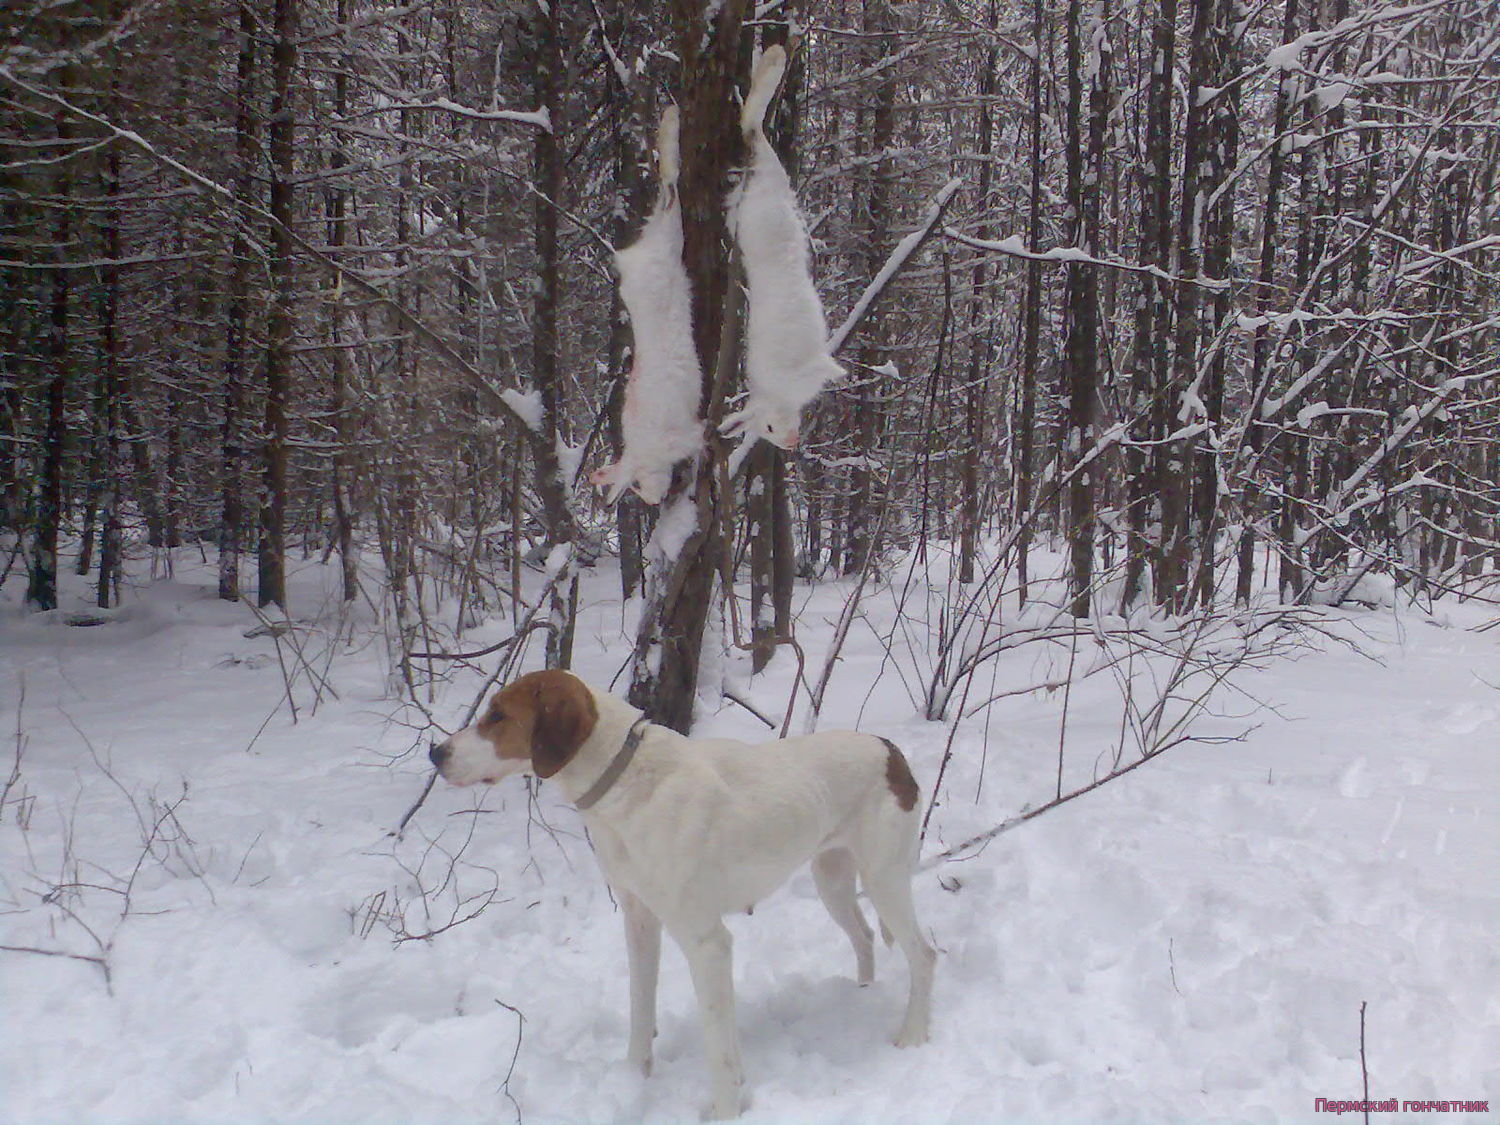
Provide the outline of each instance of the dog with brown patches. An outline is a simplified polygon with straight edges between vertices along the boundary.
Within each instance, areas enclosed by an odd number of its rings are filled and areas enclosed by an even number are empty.
[[[561,670],[525,674],[495,694],[477,722],[432,748],[430,757],[446,781],[463,786],[525,773],[552,780],[584,817],[604,873],[624,913],[630,976],[629,1060],[649,1074],[655,1028],[661,929],[665,928],[685,954],[697,997],[712,1088],[708,1117],[737,1117],[747,1104],[735,1019],[730,935],[722,920],[727,913],[748,910],[809,861],[820,899],[853,945],[858,983],[873,979],[873,936],[857,900],[857,879],[876,910],[884,935],[902,949],[911,976],[905,1014],[895,1044],[917,1046],[928,1039],[935,953],[920,931],[910,894],[919,819],[917,785],[900,750],[882,738],[853,732],[826,732],[753,745],[726,739],[694,739],[646,721],[639,710]]]

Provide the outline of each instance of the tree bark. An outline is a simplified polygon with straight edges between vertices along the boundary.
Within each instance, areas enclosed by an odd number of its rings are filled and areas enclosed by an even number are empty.
[[[550,128],[536,130],[533,145],[533,161],[537,192],[533,207],[537,284],[531,324],[532,379],[542,401],[542,433],[533,437],[532,448],[550,544],[556,546],[575,544],[578,535],[568,499],[573,483],[565,478],[555,450],[567,439],[563,391],[560,378],[558,317],[562,296],[558,209],[562,206],[565,181],[563,149],[557,137],[566,130],[561,93],[564,65],[560,5],[538,5],[534,17],[534,88],[537,104],[549,112]],[[575,568],[567,578],[552,585],[549,617],[552,627],[547,636],[547,666],[565,668],[571,664],[577,577]]]
[[[895,68],[889,64],[900,23],[889,0],[864,0],[864,35],[869,55],[865,64],[874,70],[884,61],[888,64],[869,95],[874,100],[870,111],[868,175],[864,185],[862,213],[855,223],[863,249],[862,273],[874,278],[884,263],[883,247],[895,214],[895,173],[890,151],[894,137],[897,80]],[[880,389],[869,375],[859,380],[851,405],[852,422],[859,435],[858,447],[864,456],[851,471],[847,510],[847,526],[841,572],[848,575],[861,573],[877,544],[878,509],[885,499],[876,495],[876,476],[868,464],[880,445],[884,428]],[[888,358],[884,317],[872,314],[865,322],[862,344],[856,351],[857,360],[868,372],[883,365]]]
[[[724,453],[715,431],[722,409],[721,351],[733,337],[724,331],[729,284],[728,243],[723,207],[730,172],[742,153],[734,96],[741,27],[748,0],[727,0],[714,12],[712,26],[707,25],[703,5],[694,0],[673,0],[672,10],[681,70],[678,100],[681,111],[681,150],[685,157],[678,186],[684,226],[684,262],[692,287],[694,341],[705,374],[700,404],[708,424],[710,448],[686,488],[674,487],[662,506],[691,505],[692,528],[673,552],[665,552],[649,560],[648,593],[635,648],[628,700],[656,721],[684,733],[691,727],[705,625],[714,603],[715,577],[721,562],[722,529],[717,525],[716,462]]]
[[[1085,31],[1082,0],[1068,0],[1066,42],[1068,79],[1066,115],[1067,195],[1070,217],[1070,241],[1090,254],[1098,253],[1100,188],[1109,85],[1108,0],[1102,0],[1099,19],[1098,56],[1085,105]],[[1071,260],[1066,267],[1064,350],[1064,387],[1067,400],[1064,463],[1070,471],[1090,452],[1095,436],[1095,411],[1098,388],[1098,299],[1097,266]],[[1068,486],[1069,597],[1071,614],[1080,619],[1091,615],[1096,512],[1095,469],[1091,467],[1073,474]]]
[[[70,273],[66,266],[73,234],[68,199],[72,192],[72,179],[68,164],[63,162],[56,173],[53,187],[58,199],[53,226],[55,268],[51,277],[47,347],[50,371],[45,399],[46,418],[42,447],[41,477],[33,514],[29,547],[27,554],[28,580],[25,602],[36,610],[52,610],[58,606],[58,543],[63,504],[63,466],[68,440],[66,408],[71,369],[69,338],[72,296]],[[66,116],[58,114],[55,131],[59,144],[66,146],[74,133]],[[69,81],[65,70],[64,85]]]
[[[266,327],[264,434],[258,563],[258,603],[263,607],[274,603],[286,612],[285,525],[288,496],[288,405],[292,380],[295,270],[292,225],[294,220],[295,116],[293,79],[296,64],[298,16],[297,0],[275,0],[272,48],[272,81],[268,134],[270,165],[269,211],[272,223],[268,271],[271,290]]]
[[[1244,490],[1240,499],[1243,523],[1238,544],[1235,599],[1239,604],[1247,604],[1253,588],[1256,522],[1261,514],[1261,489],[1255,467],[1272,431],[1258,416],[1270,390],[1271,333],[1264,322],[1255,328],[1251,344],[1250,399],[1245,426],[1245,444],[1251,471],[1245,474]],[[1261,316],[1271,307],[1280,233],[1281,201],[1285,178],[1286,154],[1283,144],[1275,143],[1269,156],[1266,178],[1266,194],[1262,216],[1255,310]],[[1289,125],[1296,80],[1285,74],[1278,84],[1272,127],[1274,137],[1281,137]],[[1283,43],[1294,40],[1298,24],[1298,0],[1285,0],[1282,28]]]
[[[1194,588],[1200,606],[1211,605],[1216,571],[1216,548],[1221,504],[1219,442],[1222,430],[1228,343],[1220,338],[1232,315],[1233,297],[1229,285],[1233,261],[1236,193],[1222,187],[1239,160],[1239,48],[1235,30],[1236,0],[1214,0],[1212,18],[1211,77],[1207,80],[1215,89],[1211,103],[1205,177],[1221,195],[1208,214],[1204,266],[1206,275],[1224,284],[1213,297],[1210,319],[1200,337],[1212,349],[1203,378],[1203,399],[1210,436],[1200,439],[1195,457],[1195,506],[1199,550]]]
[[[357,545],[355,538],[355,514],[352,487],[355,474],[353,447],[356,438],[353,413],[353,364],[349,350],[353,343],[347,307],[340,287],[333,296],[329,306],[329,329],[334,375],[333,405],[336,448],[333,455],[331,488],[334,516],[334,533],[341,566],[341,600],[347,604],[356,601],[359,590]],[[330,152],[329,163],[333,181],[327,190],[327,213],[330,253],[337,259],[342,259],[349,232],[349,192],[341,180],[349,161],[341,134]],[[354,61],[346,53],[333,78],[335,118],[342,122],[348,111],[348,77]],[[346,27],[350,16],[349,0],[337,0],[337,18],[340,25]]]
[[[1131,443],[1126,449],[1128,548],[1123,603],[1128,608],[1139,596],[1148,566],[1157,584],[1156,597],[1159,602],[1173,578],[1164,569],[1163,540],[1180,507],[1180,482],[1170,477],[1171,456],[1160,447],[1142,443],[1160,442],[1169,432],[1172,398],[1170,382],[1171,299],[1166,281],[1143,277],[1135,311],[1130,386]],[[1150,66],[1145,127],[1146,153],[1141,204],[1141,262],[1165,270],[1171,267],[1171,223],[1172,106],[1174,94],[1176,0],[1159,0],[1150,24]]]
[[[1028,518],[1035,490],[1033,458],[1036,390],[1040,375],[1039,369],[1042,291],[1042,262],[1033,259],[1026,262],[1019,385],[1014,448],[1015,512],[1023,522],[1016,535],[1018,599],[1023,606],[1027,600],[1032,522]],[[1043,60],[1051,54],[1050,27],[1045,23],[1043,0],[1034,0],[1032,9],[1033,55],[1029,69],[1030,103],[1028,148],[1030,165],[1027,246],[1034,252],[1039,250],[1042,237],[1042,176],[1044,163],[1042,141],[1044,111]]]
[[[226,334],[223,364],[220,469],[220,525],[218,589],[219,598],[236,602],[240,596],[240,558],[245,540],[244,465],[245,456],[250,314],[249,273],[251,246],[246,226],[254,200],[254,162],[258,143],[255,111],[256,27],[250,0],[240,0],[236,76],[235,125],[235,194],[237,206],[231,239],[226,298]]]
[[[100,536],[99,568],[95,593],[97,607],[108,608],[118,599],[122,562],[122,530],[120,514],[120,491],[123,473],[121,461],[121,409],[124,390],[119,319],[119,267],[110,266],[101,271],[100,286],[100,429],[101,445]],[[122,256],[121,219],[119,204],[121,164],[118,147],[110,147],[104,162],[105,225],[103,242],[106,259],[116,263]]]
[[[988,272],[985,259],[980,257],[973,267],[969,325],[969,372],[964,394],[964,428],[960,474],[959,581],[964,584],[974,582],[978,549],[980,514],[980,462],[984,441],[984,400],[991,360],[991,330],[985,326],[992,308],[985,296]],[[980,212],[985,216],[978,229],[978,238],[990,239],[994,230],[989,220],[994,123],[992,118],[998,51],[992,44],[985,52],[979,89],[978,150],[980,159],[977,195]],[[991,0],[989,18],[992,25],[999,24],[996,0]]]

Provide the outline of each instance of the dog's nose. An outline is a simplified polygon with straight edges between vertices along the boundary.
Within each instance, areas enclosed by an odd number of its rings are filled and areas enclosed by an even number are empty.
[[[435,743],[431,746],[429,753],[429,758],[435,767],[441,768],[449,755],[450,749],[448,741],[444,740],[443,742]]]

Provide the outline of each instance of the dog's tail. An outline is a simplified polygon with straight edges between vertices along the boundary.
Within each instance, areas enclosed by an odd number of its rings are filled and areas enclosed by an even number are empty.
[[[787,65],[786,49],[778,44],[767,48],[762,54],[755,67],[750,88],[743,105],[740,120],[742,133],[748,137],[762,132],[766,113],[770,103],[779,87]]]
[[[896,805],[904,813],[909,814],[909,845],[911,853],[909,860],[915,866],[918,839],[917,830],[917,807],[919,802],[920,790],[905,757],[897,746],[890,740],[877,736],[879,742],[884,745],[886,752],[885,783]],[[882,917],[880,921],[881,935],[887,947],[893,943],[893,936]]]

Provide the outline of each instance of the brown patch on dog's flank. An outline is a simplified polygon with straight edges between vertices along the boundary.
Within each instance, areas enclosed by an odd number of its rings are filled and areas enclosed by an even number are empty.
[[[915,806],[919,793],[919,788],[906,760],[900,750],[890,740],[880,739],[887,748],[886,783],[902,811],[911,811]]]

